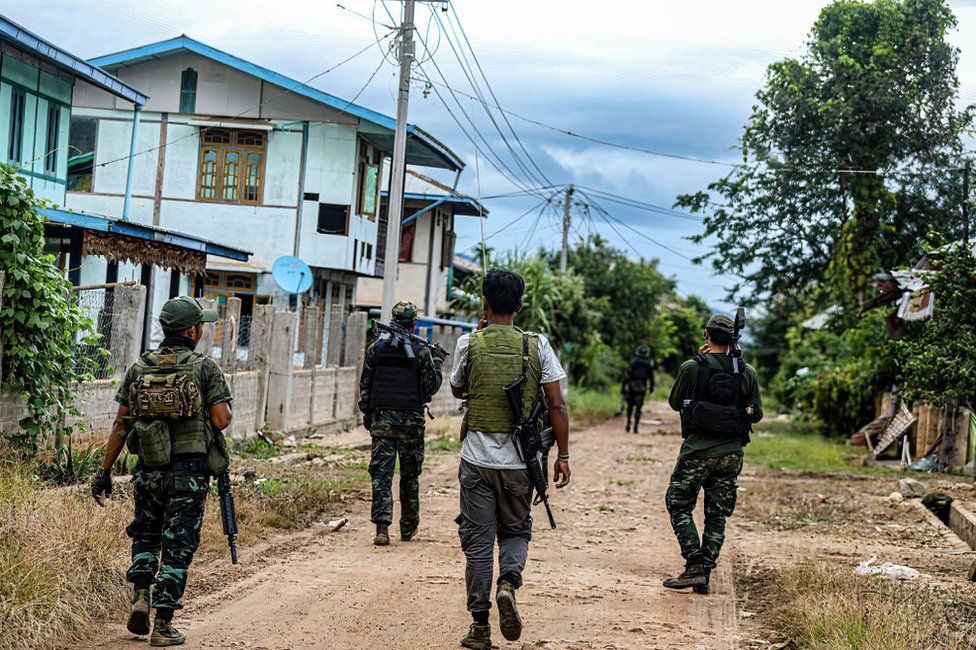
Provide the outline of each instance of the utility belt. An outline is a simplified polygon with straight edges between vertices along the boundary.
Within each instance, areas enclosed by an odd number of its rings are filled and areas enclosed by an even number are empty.
[[[149,468],[144,465],[140,459],[135,468],[141,471],[164,472],[174,474],[207,474],[205,458],[194,458],[192,459],[175,459],[167,464]]]

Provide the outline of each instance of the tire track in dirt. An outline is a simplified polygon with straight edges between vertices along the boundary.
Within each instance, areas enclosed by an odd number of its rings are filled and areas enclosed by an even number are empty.
[[[711,596],[664,590],[660,582],[682,565],[662,500],[680,439],[674,435],[677,419],[661,404],[645,416],[663,421],[661,425],[646,424],[641,435],[624,434],[619,418],[574,434],[572,451],[574,476],[571,486],[554,494],[552,501],[559,529],[544,528],[544,513],[538,510],[524,586],[519,592],[519,605],[526,625],[521,642],[508,643],[501,636],[493,610],[493,640],[499,648],[606,649],[645,648],[735,648],[737,621],[729,558],[714,575]],[[307,648],[455,648],[471,620],[464,608],[463,561],[453,520],[457,513],[456,454],[435,456],[422,479],[423,503],[421,530],[413,542],[403,544],[395,534],[391,547],[374,548],[367,502],[352,502],[348,526],[334,534],[322,526],[273,540],[242,552],[242,565],[231,569],[225,561],[204,565],[191,574],[187,608],[178,616],[177,625],[188,634],[187,648],[240,648],[277,650]],[[144,642],[129,636],[120,622],[108,625],[102,647],[131,648]]]

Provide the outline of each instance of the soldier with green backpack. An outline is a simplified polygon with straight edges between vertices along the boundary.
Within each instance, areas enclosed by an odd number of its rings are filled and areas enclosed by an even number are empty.
[[[466,561],[467,608],[474,621],[460,645],[473,650],[491,650],[489,617],[495,546],[497,541],[499,572],[495,597],[501,632],[508,641],[520,638],[523,623],[516,607],[515,592],[521,585],[532,531],[531,500],[532,488],[524,459],[520,457],[512,436],[516,421],[503,388],[512,382],[521,379],[523,419],[530,411],[541,393],[545,396],[559,453],[552,474],[557,489],[569,484],[568,412],[559,381],[566,376],[549,342],[543,336],[515,328],[514,319],[523,306],[524,279],[509,270],[494,269],[488,272],[482,284],[484,316],[475,333],[463,335],[457,342],[450,381],[454,397],[465,400],[466,412],[461,436],[463,441],[459,471],[460,493],[459,537]]]
[[[135,519],[125,530],[132,540],[132,561],[126,579],[135,586],[127,629],[135,635],[150,634],[150,610],[155,607],[155,619],[150,640],[152,646],[181,645],[186,637],[172,626],[173,613],[180,608],[189,566],[199,543],[205,503],[210,488],[209,479],[226,471],[229,461],[223,430],[231,423],[231,393],[215,360],[193,350],[203,334],[203,323],[217,321],[217,312],[203,309],[195,299],[185,296],[166,301],[159,316],[165,337],[157,349],[143,354],[126,374],[116,395],[119,409],[106,445],[104,463],[92,483],[92,495],[99,504],[112,493],[111,468],[125,445],[139,459],[132,479],[135,495]]]

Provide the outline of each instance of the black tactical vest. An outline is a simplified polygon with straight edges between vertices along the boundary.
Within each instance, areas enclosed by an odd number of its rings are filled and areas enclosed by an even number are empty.
[[[750,425],[745,412],[742,375],[737,375],[722,368],[713,367],[704,356],[697,356],[696,360],[698,365],[695,389],[690,404],[682,413],[683,436],[687,437],[690,433],[700,433],[732,438],[746,438]]]
[[[374,364],[369,404],[371,410],[381,409],[386,410],[421,412],[426,401],[423,388],[420,357],[423,351],[423,346],[400,337],[379,339],[374,345]]]

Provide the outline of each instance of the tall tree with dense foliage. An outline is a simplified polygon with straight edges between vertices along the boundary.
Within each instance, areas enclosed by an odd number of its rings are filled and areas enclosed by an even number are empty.
[[[956,26],[956,19],[944,0],[839,0],[824,8],[813,28],[804,54],[771,65],[749,122],[739,142],[743,165],[709,186],[708,191],[678,197],[678,204],[705,214],[705,230],[697,239],[718,242],[711,256],[715,271],[743,278],[734,293],[752,300],[791,294],[813,286],[820,300],[852,305],[862,301],[871,275],[879,269],[892,267],[913,256],[922,237],[931,229],[956,233],[961,198],[959,169],[963,135],[973,124],[973,110],[958,111],[957,50],[946,41],[947,33]]]
[[[74,358],[78,342],[87,343],[92,323],[83,316],[70,291],[70,286],[52,256],[44,253],[45,240],[43,220],[36,210],[42,204],[13,167],[0,164],[0,268],[6,272],[0,323],[4,346],[2,383],[7,387],[26,396],[29,416],[21,422],[21,430],[3,432],[18,449],[29,454],[35,452],[44,438],[58,427],[61,416],[73,407],[73,382],[89,379],[94,361]]]

